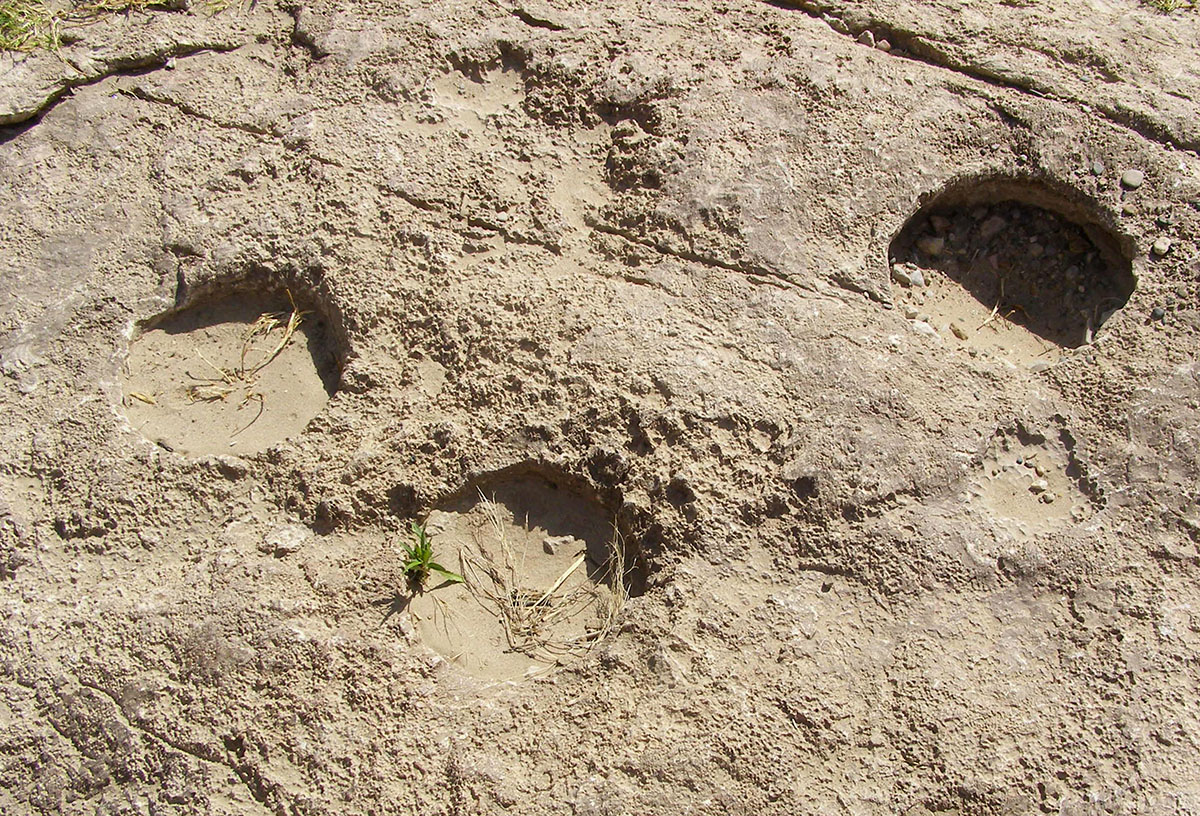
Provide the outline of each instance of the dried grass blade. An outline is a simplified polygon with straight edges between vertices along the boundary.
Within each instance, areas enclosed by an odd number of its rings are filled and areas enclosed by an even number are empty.
[[[580,554],[572,564],[556,581],[551,588],[544,593],[533,605],[535,608],[541,606],[553,593],[559,589],[562,585],[580,566],[586,558],[586,552]]]

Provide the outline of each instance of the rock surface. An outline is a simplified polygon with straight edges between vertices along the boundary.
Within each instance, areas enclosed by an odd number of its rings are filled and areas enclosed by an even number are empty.
[[[63,55],[0,56],[0,365],[0,811],[7,813],[354,814],[1183,813],[1200,811],[1200,508],[1198,235],[1200,231],[1200,14],[1161,15],[1139,4],[819,2],[318,2],[136,14],[84,30]],[[404,536],[436,507],[528,473],[604,509],[630,550],[631,595],[616,626],[581,661],[519,682],[484,683],[429,647],[404,600]],[[130,348],[147,326],[208,299],[259,290],[295,295],[338,372],[327,403],[302,432],[239,456],[190,456],[131,421],[159,398],[123,387]],[[966,347],[982,337],[999,346],[1025,329],[1016,310],[942,331],[928,322],[927,286],[893,286],[890,247],[945,193],[926,233],[946,264],[959,262],[954,222],[991,223],[1012,264],[1043,270],[1002,198],[1052,210],[1131,266],[1137,285],[1125,304],[1086,301],[1083,343],[1049,343],[1032,363]],[[244,368],[180,356],[180,382],[235,383],[246,420],[275,397]],[[1122,187],[1119,173],[1136,165],[1145,184]],[[1148,263],[1164,229],[1174,243]],[[995,200],[967,200],[983,181]]]

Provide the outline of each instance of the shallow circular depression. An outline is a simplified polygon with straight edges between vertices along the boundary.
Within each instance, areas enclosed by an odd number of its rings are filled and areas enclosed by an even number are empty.
[[[292,299],[287,289],[273,292],[236,292],[209,298],[146,322],[134,336],[122,377],[123,402],[128,420],[145,437],[170,450],[190,455],[255,453],[299,433],[320,412],[336,389],[340,366],[323,317],[310,303]]]
[[[1091,216],[1087,207],[1038,183],[1009,180],[993,180],[955,185],[917,211],[891,243],[889,253],[897,303],[919,331],[933,332],[969,351],[1008,358],[1021,362],[1053,361],[1057,350],[1090,344],[1105,321],[1126,304],[1135,287],[1129,246]]]
[[[473,486],[431,512],[424,527],[431,536],[436,561],[465,578],[463,584],[448,584],[432,573],[424,591],[415,593],[408,610],[423,641],[450,661],[480,679],[491,681],[518,680],[578,661],[612,632],[625,601],[642,590],[635,577],[635,552],[617,530],[613,511],[553,476],[527,475],[507,476]]]

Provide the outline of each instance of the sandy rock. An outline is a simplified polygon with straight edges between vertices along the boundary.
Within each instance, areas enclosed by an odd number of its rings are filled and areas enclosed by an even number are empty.
[[[925,235],[918,238],[916,245],[919,250],[928,255],[935,258],[939,256],[943,253],[945,246],[945,239],[940,236]]]
[[[1194,332],[1200,300],[1189,236],[1198,234],[1200,17],[1134,4],[824,2],[814,3],[321,2],[129,12],[79,29],[60,54],[0,57],[0,258],[0,711],[0,811],[16,813],[846,813],[1191,812],[1200,724],[1189,691],[1200,686],[1193,485],[1200,483]],[[410,585],[403,547],[425,521],[435,563],[471,581]],[[1153,200],[1113,188],[1132,164],[1154,181]],[[1148,265],[1137,253],[1165,234],[1178,243]],[[898,47],[867,52],[855,39],[869,29]]]
[[[908,287],[922,287],[926,285],[924,275],[921,269],[915,266],[907,264],[898,264],[892,266],[892,278],[897,282]]]
[[[1007,225],[1006,221],[1002,216],[994,215],[984,221],[979,227],[979,232],[981,239],[987,241],[993,239],[1003,231]]]
[[[263,551],[278,556],[290,555],[299,551],[304,547],[312,536],[312,532],[306,526],[295,524],[278,527],[269,534],[265,540],[262,547]]]

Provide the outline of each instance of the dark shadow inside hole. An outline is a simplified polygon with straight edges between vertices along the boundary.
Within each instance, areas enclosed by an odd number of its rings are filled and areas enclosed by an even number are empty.
[[[959,284],[997,317],[1025,327],[1034,334],[1061,347],[1075,348],[1089,343],[1105,320],[1125,305],[1136,286],[1128,245],[1088,215],[1088,208],[1046,188],[1027,182],[1003,180],[959,185],[936,197],[911,218],[888,247],[891,265],[906,264],[941,273]]]
[[[161,330],[170,335],[185,335],[211,327],[229,323],[244,324],[248,330],[262,315],[269,315],[286,324],[294,306],[283,291],[269,293],[243,292],[198,302],[152,322],[145,328]],[[301,321],[295,333],[303,338],[318,375],[327,394],[332,397],[338,389],[341,365],[333,344],[330,339],[326,320],[312,305],[297,299],[295,305],[301,312]]]
[[[621,581],[629,597],[637,597],[645,592],[646,578],[638,547],[616,527],[613,514],[598,500],[556,480],[534,473],[512,475],[506,474],[474,484],[470,489],[440,505],[439,509],[464,515],[476,509],[484,498],[502,507],[518,527],[539,531],[552,538],[569,537],[583,540],[588,558],[584,562],[589,577],[594,583],[612,586],[616,578],[612,546],[620,547]]]

